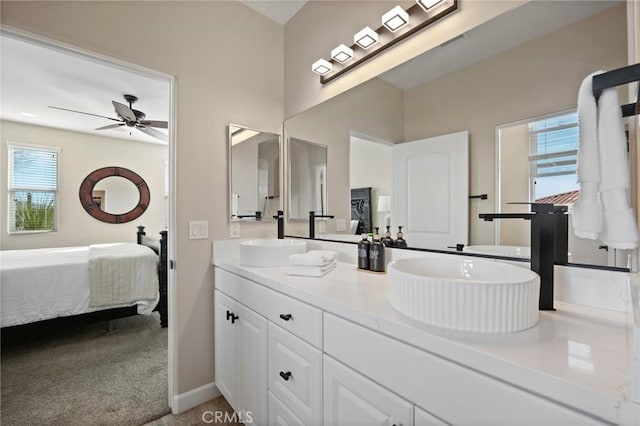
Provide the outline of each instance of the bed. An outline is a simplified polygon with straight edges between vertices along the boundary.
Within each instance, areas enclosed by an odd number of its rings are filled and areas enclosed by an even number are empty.
[[[98,244],[89,246],[23,250],[0,251],[0,277],[1,293],[0,326],[4,328],[64,317],[93,315],[101,319],[111,319],[138,314],[148,314],[159,310],[162,328],[167,326],[167,232],[162,230],[160,240],[146,236],[143,226],[138,226],[137,243]]]

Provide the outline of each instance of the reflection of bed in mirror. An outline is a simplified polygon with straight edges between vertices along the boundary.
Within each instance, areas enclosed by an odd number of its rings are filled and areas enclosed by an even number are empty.
[[[93,315],[101,319],[113,319],[136,314],[150,315],[152,311],[158,310],[161,317],[161,326],[167,327],[167,232],[162,230],[160,240],[145,236],[144,227],[140,226],[137,235],[137,244],[127,243],[98,244],[87,246],[0,251],[1,316],[0,326],[5,327],[15,326],[62,317],[81,315]]]

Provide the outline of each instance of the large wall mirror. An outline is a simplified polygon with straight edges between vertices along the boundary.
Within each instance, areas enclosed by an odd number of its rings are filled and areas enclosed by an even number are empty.
[[[282,207],[280,196],[281,191],[280,176],[280,135],[233,124],[229,124],[228,129],[229,170],[230,220],[256,221],[271,220]]]
[[[474,246],[481,252],[518,258],[528,257],[528,222],[486,222],[478,218],[479,213],[529,211],[527,206],[506,206],[508,201],[529,202],[544,199],[571,207],[572,199],[559,196],[571,190],[562,182],[576,180],[574,158],[557,157],[562,164],[541,164],[537,172],[546,173],[549,180],[538,180],[530,153],[533,123],[575,111],[579,85],[587,75],[599,69],[610,70],[627,65],[626,9],[623,1],[592,1],[586,2],[529,2],[468,32],[456,39],[348,91],[286,120],[284,131],[287,138],[321,142],[328,145],[328,164],[332,178],[326,183],[330,213],[348,222],[351,218],[352,189],[371,188],[370,206],[372,226],[383,230],[390,221],[394,238],[399,226],[404,226],[405,236],[410,247],[453,251],[456,243]],[[468,187],[461,186],[459,195],[445,175],[413,183],[410,191],[400,195],[392,183],[410,186],[397,179],[399,168],[407,168],[407,164],[393,164],[400,145],[415,141],[434,140],[464,133],[468,134]],[[414,222],[429,226],[429,222],[399,216],[394,207],[403,203],[421,207],[417,211],[429,212],[444,225],[451,219],[438,215],[446,209],[433,197],[445,186],[448,194],[465,200],[466,211],[462,221],[467,231],[466,240],[428,243],[414,237]],[[569,263],[619,267],[627,267],[628,253],[608,253],[597,241],[570,240]],[[337,231],[337,220],[327,222],[325,238],[354,240],[347,230]],[[548,130],[568,128],[572,126],[561,119],[547,121]],[[510,144],[509,131],[523,133],[522,145]],[[289,235],[307,236],[306,228],[289,226]],[[621,103],[627,103],[627,93],[621,90]],[[551,191],[535,191],[536,187],[546,186]],[[421,170],[408,172],[420,177]]]
[[[294,138],[289,138],[288,143],[289,174],[288,209],[290,219],[305,219],[309,217],[309,212],[313,211],[323,215],[327,213],[327,146]]]

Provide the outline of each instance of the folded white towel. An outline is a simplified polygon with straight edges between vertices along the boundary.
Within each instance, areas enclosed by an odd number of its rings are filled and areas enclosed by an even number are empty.
[[[335,261],[337,257],[337,253],[332,251],[324,250],[312,250],[306,253],[294,254],[289,257],[289,264],[292,266],[325,266]]]
[[[592,91],[592,79],[594,75],[600,74],[604,71],[598,71],[587,76],[582,82],[579,90],[578,99],[579,131],[580,136],[577,162],[578,162],[577,174],[580,187],[580,195],[573,208],[573,222],[574,233],[580,238],[598,239],[602,226],[602,210],[598,193],[600,180],[600,165],[598,145],[597,116],[597,107],[595,98]]]
[[[336,268],[337,263],[338,262],[334,261],[329,264],[324,266],[289,266],[288,270],[288,274],[297,276],[316,277],[322,277]]]

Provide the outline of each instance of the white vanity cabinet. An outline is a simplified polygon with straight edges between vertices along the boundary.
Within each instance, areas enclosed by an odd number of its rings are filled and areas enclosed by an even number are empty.
[[[250,416],[257,425],[267,424],[268,413],[267,408],[267,320],[252,310],[219,292],[215,290],[215,365],[216,385],[232,407],[242,413],[243,419],[250,411]]]
[[[412,404],[392,393],[337,361],[325,355],[324,360],[324,423],[328,425],[343,426],[351,425],[386,426],[410,426],[414,424],[414,408]]]

